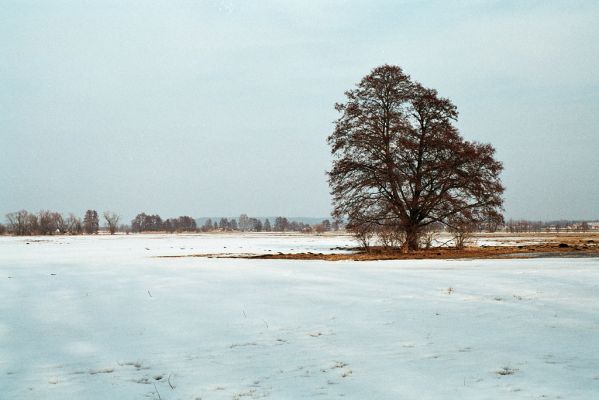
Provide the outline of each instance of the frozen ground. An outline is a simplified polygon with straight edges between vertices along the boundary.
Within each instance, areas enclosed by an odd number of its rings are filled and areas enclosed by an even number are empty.
[[[0,237],[0,399],[299,399],[303,398],[408,399],[599,399],[599,258],[592,259],[342,262],[152,257],[159,255],[226,252],[303,251],[323,252],[334,246],[351,244],[347,238],[249,235],[156,236],[16,238]]]

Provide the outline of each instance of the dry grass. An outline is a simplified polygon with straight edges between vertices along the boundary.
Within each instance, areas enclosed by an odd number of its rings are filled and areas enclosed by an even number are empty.
[[[558,235],[554,234],[535,233],[537,234],[501,234],[485,235],[501,243],[502,238],[507,242],[523,243],[524,244],[493,246],[473,246],[460,249],[448,247],[439,247],[406,253],[398,249],[387,249],[380,247],[371,247],[370,251],[366,252],[358,248],[350,249],[354,252],[334,253],[329,254],[308,252],[302,253],[246,254],[231,253],[227,254],[198,254],[167,256],[161,256],[167,258],[193,257],[222,258],[269,259],[298,260],[355,261],[394,260],[429,259],[473,259],[496,258],[525,258],[554,255],[591,256],[599,256],[599,233],[567,233]],[[536,244],[530,244],[531,240]]]
[[[245,256],[228,256],[234,258],[267,259],[314,260],[340,261],[347,260],[361,261],[382,260],[423,259],[453,259],[476,258],[497,258],[514,257],[525,258],[554,253],[576,253],[576,255],[599,255],[599,247],[581,246],[568,245],[568,247],[562,247],[558,244],[540,244],[538,245],[500,246],[476,247],[467,247],[463,249],[445,248],[437,248],[406,253],[399,250],[388,250],[375,248],[368,252],[359,251],[354,253],[344,253],[324,254],[320,253],[272,254]]]

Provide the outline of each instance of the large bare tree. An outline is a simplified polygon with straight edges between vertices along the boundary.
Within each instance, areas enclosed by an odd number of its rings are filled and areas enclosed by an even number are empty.
[[[345,93],[347,101],[335,107],[341,115],[336,122],[335,131],[327,138],[333,155],[333,163],[329,178],[334,207],[333,214],[336,218],[348,218],[348,228],[359,230],[366,226],[392,226],[405,233],[407,250],[418,250],[421,232],[426,226],[438,222],[451,226],[452,221],[459,220],[480,221],[501,218],[503,188],[499,177],[503,165],[494,159],[494,149],[491,145],[463,140],[453,123],[459,114],[450,100],[440,97],[437,92],[414,81],[397,66],[383,65],[372,70],[355,88]]]

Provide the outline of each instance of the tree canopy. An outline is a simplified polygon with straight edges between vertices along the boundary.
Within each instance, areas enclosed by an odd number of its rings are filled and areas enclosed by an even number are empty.
[[[421,231],[435,222],[451,226],[488,220],[501,220],[503,186],[499,177],[503,167],[494,157],[495,150],[491,145],[468,141],[463,138],[454,125],[458,115],[456,107],[450,100],[440,97],[437,92],[414,81],[397,66],[384,65],[374,69],[353,88],[345,93],[346,102],[334,106],[341,115],[336,121],[334,132],[327,138],[333,157],[332,169],[328,173],[334,209],[332,214],[338,218],[347,218],[349,229],[375,229],[379,227],[391,228],[405,233],[407,250],[418,250]]]

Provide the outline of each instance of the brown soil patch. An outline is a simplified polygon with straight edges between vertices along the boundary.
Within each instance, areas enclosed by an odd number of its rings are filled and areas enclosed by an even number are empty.
[[[541,243],[533,245],[467,247],[463,249],[458,249],[445,247],[419,250],[415,252],[406,253],[398,249],[385,249],[378,247],[372,247],[368,253],[357,248],[349,253],[334,253],[330,254],[316,253],[296,253],[252,254],[198,254],[167,256],[160,256],[164,258],[199,257],[210,258],[274,259],[290,260],[361,261],[387,260],[434,259],[473,259],[496,258],[527,258],[549,256],[599,257],[599,241],[575,239],[570,238],[554,243]]]
[[[541,244],[537,245],[507,246],[469,247],[463,249],[447,248],[436,248],[407,253],[397,250],[387,250],[375,247],[368,252],[360,251],[353,253],[346,253],[324,254],[320,253],[274,254],[244,256],[240,258],[262,259],[320,260],[335,261],[352,260],[356,261],[389,260],[428,259],[453,259],[476,258],[527,258],[560,253],[555,255],[567,255],[561,253],[570,253],[577,256],[599,256],[599,247],[594,246],[576,245],[567,244],[567,247],[559,244]]]

